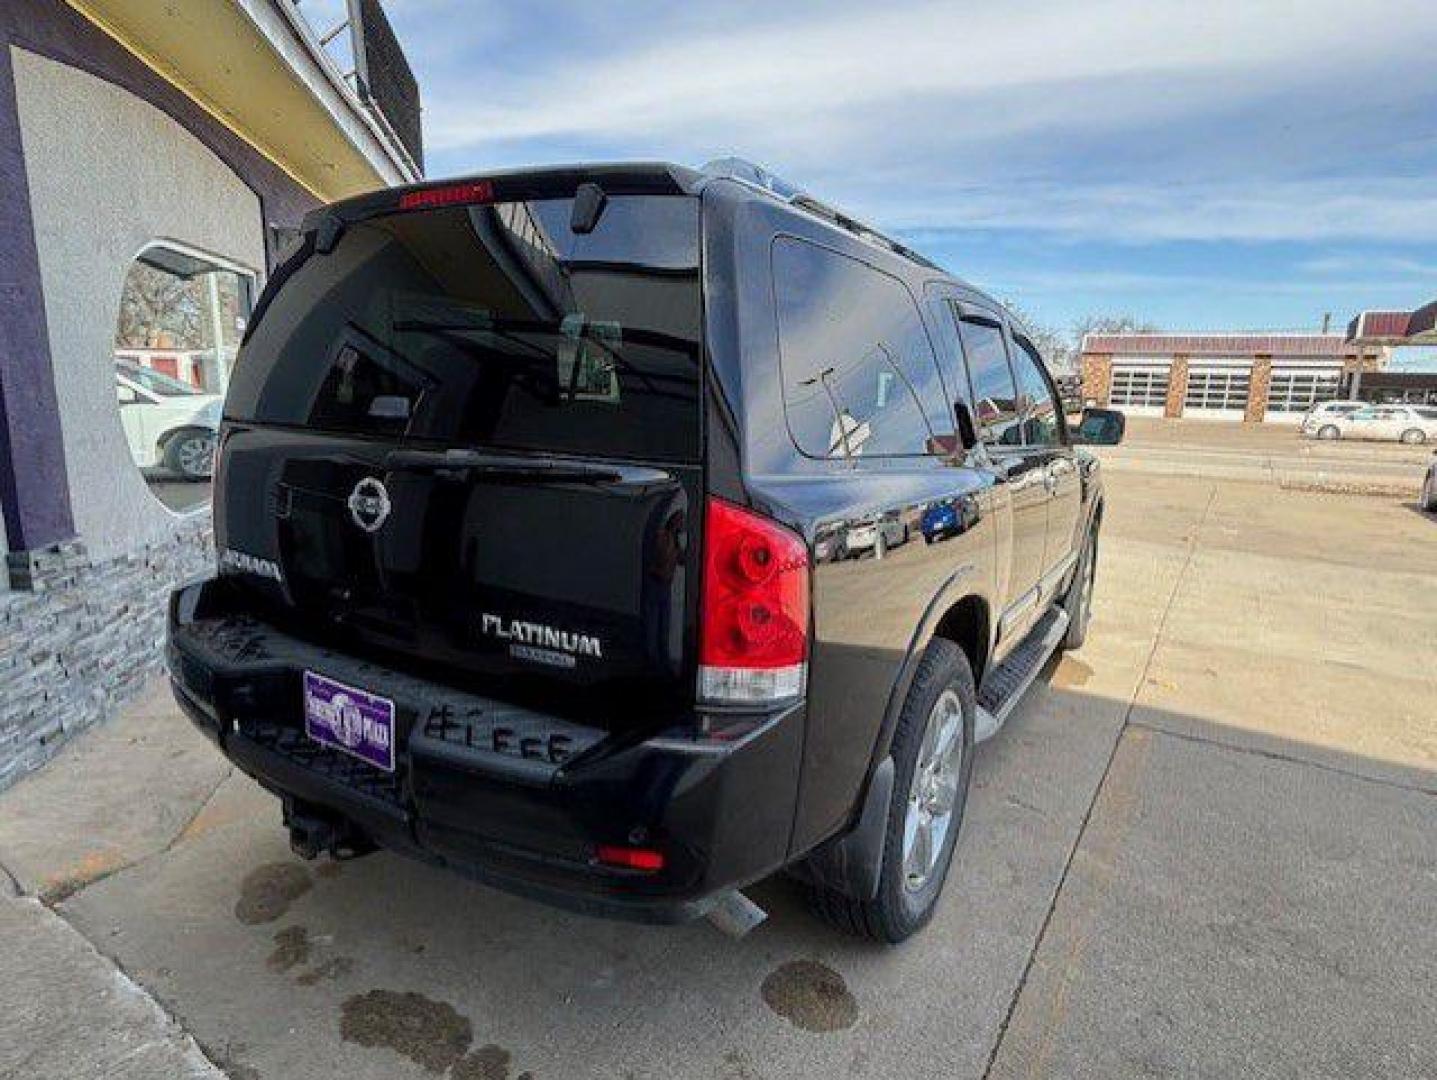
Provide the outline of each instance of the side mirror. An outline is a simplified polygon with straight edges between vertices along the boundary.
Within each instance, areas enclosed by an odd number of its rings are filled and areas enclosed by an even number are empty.
[[[1083,410],[1074,441],[1086,445],[1118,445],[1125,435],[1126,418],[1122,411],[1089,407]]]

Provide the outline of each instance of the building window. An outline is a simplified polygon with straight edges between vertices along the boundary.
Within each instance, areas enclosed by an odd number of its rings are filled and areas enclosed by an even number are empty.
[[[1193,368],[1189,372],[1185,401],[1185,411],[1244,413],[1248,402],[1250,383],[1250,369],[1246,367],[1216,367],[1212,368]]]
[[[216,436],[230,371],[254,301],[254,275],[203,255],[166,244],[147,247],[131,266],[122,289],[113,360],[117,407],[131,458],[159,500],[173,510],[183,511],[208,500]]]
[[[1267,408],[1268,413],[1304,413],[1316,404],[1335,399],[1339,396],[1340,372],[1336,370],[1328,371],[1323,370],[1275,368],[1271,378]]]
[[[1168,367],[1147,367],[1115,366],[1112,373],[1110,403],[1113,407],[1149,409],[1161,411],[1165,408],[1171,371]]]

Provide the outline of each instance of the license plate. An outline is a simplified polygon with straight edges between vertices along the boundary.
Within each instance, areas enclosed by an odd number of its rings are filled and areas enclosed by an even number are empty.
[[[395,707],[392,701],[306,670],[303,677],[305,731],[309,737],[319,743],[338,749],[380,769],[391,772],[395,769]]]

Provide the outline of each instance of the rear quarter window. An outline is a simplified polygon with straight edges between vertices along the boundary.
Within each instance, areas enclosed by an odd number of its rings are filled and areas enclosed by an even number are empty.
[[[792,438],[802,454],[817,458],[908,456],[941,453],[942,437],[953,433],[935,357],[913,297],[901,281],[859,260],[793,237],[779,237],[772,245],[772,266],[785,411]]]

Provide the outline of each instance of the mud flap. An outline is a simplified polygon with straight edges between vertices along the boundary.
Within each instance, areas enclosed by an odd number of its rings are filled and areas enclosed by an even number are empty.
[[[812,853],[795,871],[797,876],[816,886],[832,890],[856,899],[871,900],[877,895],[884,852],[889,813],[893,791],[895,768],[892,756],[883,759],[874,771],[855,827],[850,831],[826,843]]]

